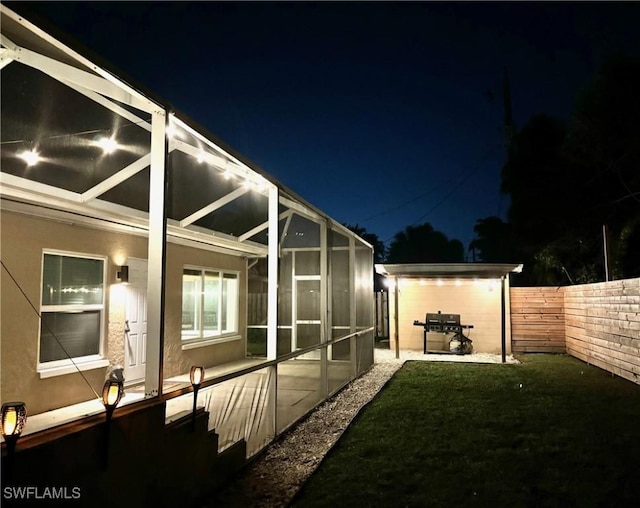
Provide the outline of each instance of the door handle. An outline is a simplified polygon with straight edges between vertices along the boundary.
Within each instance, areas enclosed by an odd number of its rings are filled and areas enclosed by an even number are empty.
[[[129,321],[127,320],[125,320],[125,330],[124,328],[125,333],[129,333],[130,332]]]

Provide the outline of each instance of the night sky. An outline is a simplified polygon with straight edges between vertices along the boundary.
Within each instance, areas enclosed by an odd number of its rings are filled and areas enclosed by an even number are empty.
[[[503,67],[508,66],[515,124],[521,128],[533,114],[546,113],[569,120],[577,94],[605,58],[616,50],[640,57],[640,3],[554,3],[308,2],[138,2],[31,2],[28,6],[202,125],[299,195],[340,222],[360,225],[386,242],[408,225],[430,222],[434,228],[469,245],[477,219],[493,215],[505,216],[509,202],[499,194],[501,168],[504,163],[502,85]],[[18,3],[6,2],[7,6],[21,12]]]

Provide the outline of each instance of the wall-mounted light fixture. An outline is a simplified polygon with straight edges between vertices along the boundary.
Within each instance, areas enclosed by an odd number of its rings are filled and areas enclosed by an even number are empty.
[[[120,283],[128,283],[129,281],[129,269],[128,265],[123,265],[119,267],[119,268],[116,272],[116,281]]]
[[[13,468],[14,455],[16,444],[23,430],[27,420],[27,414],[25,402],[8,402],[1,405],[0,413],[0,431],[6,443],[7,451],[6,463],[7,471],[3,476],[6,481],[10,481]]]
[[[194,392],[193,404],[192,417],[192,421],[195,429],[195,420],[197,400],[197,395],[201,384],[204,379],[205,369],[201,366],[192,366],[190,370],[190,381],[192,385]]]

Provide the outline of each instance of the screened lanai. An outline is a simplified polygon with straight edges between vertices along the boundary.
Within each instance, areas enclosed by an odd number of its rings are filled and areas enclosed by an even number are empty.
[[[165,401],[167,423],[192,409],[193,396],[189,373],[192,366],[203,366],[206,372],[196,403],[209,412],[209,428],[219,434],[220,450],[244,439],[251,456],[315,406],[373,364],[373,262],[371,246],[248,161],[198,125],[129,79],[124,80],[106,63],[92,61],[7,8],[1,5],[1,215],[2,298],[1,335],[1,401],[23,400],[29,415],[24,435],[31,435],[105,411],[99,397],[105,378],[112,372],[121,373],[125,381],[124,406],[158,398]]]

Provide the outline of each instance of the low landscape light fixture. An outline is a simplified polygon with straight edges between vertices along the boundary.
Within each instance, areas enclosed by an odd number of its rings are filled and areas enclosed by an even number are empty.
[[[0,412],[0,430],[7,446],[7,451],[8,455],[12,455],[15,449],[16,443],[20,436],[23,430],[27,420],[26,404],[23,402],[9,402],[2,404]]]
[[[123,381],[119,380],[109,379],[103,384],[102,397],[102,401],[106,411],[106,424],[104,430],[103,459],[103,465],[105,469],[108,467],[109,459],[110,425],[112,416],[114,411],[121,399],[124,391]]]
[[[114,411],[121,399],[123,394],[123,382],[110,379],[104,383],[102,394],[102,401],[105,408],[108,422],[110,420]]]
[[[205,369],[201,366],[192,366],[190,370],[190,381],[192,385],[194,391],[193,404],[192,416],[194,427],[195,425],[195,419],[197,400],[197,395],[201,384],[204,379]]]
[[[123,265],[119,267],[119,268],[116,272],[116,281],[120,283],[128,283],[129,281],[129,269],[128,265]]]

